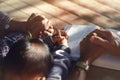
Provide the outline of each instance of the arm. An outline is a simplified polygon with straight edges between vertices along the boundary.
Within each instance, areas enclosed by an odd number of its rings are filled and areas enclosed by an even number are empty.
[[[13,33],[9,33],[9,34],[5,36],[0,39],[0,55],[1,57],[5,57],[9,51],[11,46],[18,41],[27,37],[25,35],[24,33],[16,32],[11,32]]]
[[[26,21],[23,21],[15,20],[8,16],[6,13],[0,12],[0,30],[4,30],[15,31],[13,30],[18,31],[25,31],[26,30],[25,26],[26,28]]]
[[[27,25],[27,22],[25,21],[21,21],[12,19],[9,23],[10,28],[9,26],[8,30],[11,31],[20,31],[24,32],[27,31],[27,27],[26,29]]]
[[[80,42],[80,58],[76,65],[75,69],[72,73],[67,80],[85,80],[88,78],[86,77],[89,66],[99,57],[103,54],[105,50],[104,51],[104,47],[103,49],[102,47],[95,44],[91,42],[91,37],[95,36],[97,35],[93,32],[91,33],[85,38]]]
[[[69,50],[66,50],[69,48],[63,45],[59,45],[56,49],[58,50],[55,50],[54,54],[53,52],[54,60],[54,65],[47,79],[48,80],[63,80],[67,77],[68,73],[68,69],[70,66],[69,52],[68,54]]]
[[[54,29],[54,32],[51,34],[54,36],[50,36],[49,33],[50,35],[51,30],[52,29],[49,30],[50,32],[47,32],[48,34],[48,36],[43,39],[43,40],[48,46],[50,50],[51,53],[54,49],[54,48],[59,41],[58,42],[59,38],[57,39],[56,40],[57,33],[57,29]],[[68,36],[66,32],[62,30],[60,30],[62,36],[64,36],[67,40],[68,38]],[[67,43],[62,44],[68,46]],[[43,33],[42,35],[44,35]],[[52,30],[53,32],[53,29]],[[61,44],[61,43],[60,42],[60,44]]]
[[[51,36],[53,34],[54,30],[52,25],[48,19],[36,13],[31,14],[31,15],[27,21],[22,21],[13,19],[9,17],[6,13],[0,12],[0,28],[1,32],[2,30],[6,31],[6,30],[10,32],[13,31],[29,32],[30,32],[33,38],[37,38],[40,37],[40,32],[42,32],[44,36],[41,37],[43,38],[49,35]]]
[[[74,72],[73,70],[72,74],[70,74],[68,78],[65,80],[86,80],[86,77],[87,73],[84,69],[79,67],[75,67]]]
[[[58,36],[59,37],[55,37],[58,41],[59,42],[55,49],[54,53],[53,54],[54,58],[54,62],[55,62],[53,67],[49,75],[48,76],[47,80],[63,80],[67,77],[68,73],[68,69],[70,66],[70,60],[69,56],[70,50],[68,46],[66,44],[67,39],[66,41],[66,39],[62,39],[63,35],[62,37]]]

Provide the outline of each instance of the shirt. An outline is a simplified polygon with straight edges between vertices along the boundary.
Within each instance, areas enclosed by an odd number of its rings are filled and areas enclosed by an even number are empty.
[[[4,30],[9,28],[9,23],[11,19],[7,14],[0,11],[0,30]]]
[[[68,76],[69,68],[71,63],[69,53],[70,53],[70,49],[67,47],[63,45],[61,45],[57,46],[57,47],[53,53],[54,61],[54,65],[49,75],[48,76],[47,80],[66,80],[64,79]]]

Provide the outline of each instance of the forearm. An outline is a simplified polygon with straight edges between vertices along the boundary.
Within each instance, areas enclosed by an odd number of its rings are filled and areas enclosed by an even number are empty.
[[[9,26],[8,30],[13,31],[24,31],[22,32],[27,31],[27,22],[25,21],[23,21],[11,20],[9,24],[10,28]]]
[[[75,63],[73,67],[73,69],[69,76],[68,76],[67,80],[86,80],[87,71],[89,70],[89,66],[90,62],[89,64],[90,60],[89,62],[88,59],[80,59],[79,61],[75,62],[73,63]]]
[[[26,30],[27,22],[25,21],[21,21],[12,19],[9,15],[5,13],[0,11],[0,30],[5,31],[5,30],[12,31],[25,31]]]
[[[62,76],[63,72],[62,68],[60,66],[54,65],[52,69],[51,70],[50,74],[48,75],[47,80],[62,80]]]
[[[67,77],[68,73],[68,69],[70,65],[70,61],[68,53],[70,52],[66,50],[68,47],[64,48],[66,47],[61,45],[57,47],[57,51],[56,49],[54,53],[53,52],[54,60],[54,65],[49,75],[48,76],[47,80],[63,80]]]

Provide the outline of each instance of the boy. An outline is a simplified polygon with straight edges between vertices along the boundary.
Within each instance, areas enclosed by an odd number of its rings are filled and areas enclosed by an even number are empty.
[[[10,50],[6,57],[4,57],[2,74],[3,80],[44,80],[48,74],[51,69],[53,65],[53,59],[46,44],[44,44],[41,40],[37,39],[29,39],[31,40],[25,39],[27,40],[20,40],[14,44],[13,45]]]
[[[2,77],[6,80],[28,80],[37,80],[34,78],[38,78],[45,79],[47,73],[48,73],[51,68],[52,64],[52,59],[50,57],[50,53],[49,55],[45,60],[44,62],[42,61],[43,64],[39,64],[41,63],[41,60],[37,61],[35,60],[41,59],[39,58],[44,59],[44,57],[41,58],[41,56],[46,56],[49,54],[45,55],[45,52],[48,53],[48,47],[47,50],[42,46],[41,45],[36,47],[36,45],[40,45],[37,43],[39,42],[40,44],[39,40],[36,40],[35,39],[28,41],[21,41],[20,38],[21,35],[21,38],[25,38],[25,36],[21,33],[15,33],[15,31],[13,35],[13,33],[5,36],[4,39],[6,42],[7,45],[10,49],[8,54],[7,52],[7,56],[3,56],[4,58],[0,61],[4,64],[1,65],[3,65],[1,70],[3,70],[2,73],[1,77]],[[70,62],[68,52],[69,54],[69,49],[67,44],[67,40],[63,36],[61,37],[57,36],[59,37],[55,37],[56,39],[57,44],[54,52],[53,55],[55,59],[54,60],[54,66],[51,71],[51,72],[48,76],[47,80],[53,80],[55,79],[60,80],[66,77],[68,70],[67,72],[69,65],[70,67]],[[46,70],[46,75],[44,71],[40,75],[36,73],[36,76],[34,72],[39,72],[39,74],[41,70]],[[32,65],[31,60],[33,60],[35,59],[34,63],[37,63]],[[43,66],[42,65],[47,64],[47,69],[45,69],[45,66]],[[58,72],[56,76],[56,71],[60,71],[62,72]],[[38,66],[41,68],[39,68],[36,69],[36,66]],[[42,52],[41,54],[38,54],[38,52],[40,53],[41,50]],[[29,63],[26,67],[25,63],[26,64]],[[27,58],[27,62],[26,63],[26,58]],[[7,40],[5,40],[6,37]],[[35,69],[37,70],[35,71],[34,71]],[[14,41],[17,40],[19,41]],[[38,41],[36,42],[34,41]],[[37,52],[37,56],[36,54]],[[22,53],[23,55],[21,55]],[[20,57],[22,56],[22,58]],[[43,45],[43,42],[42,43]],[[27,54],[27,57],[26,56]],[[30,76],[32,77],[29,77]]]

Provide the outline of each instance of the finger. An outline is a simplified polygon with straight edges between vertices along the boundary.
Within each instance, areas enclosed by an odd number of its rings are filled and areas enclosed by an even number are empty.
[[[56,35],[60,37],[61,37],[61,33],[59,29],[56,29]]]
[[[51,27],[51,29],[45,30],[48,32],[52,34],[52,36],[54,31]]]
[[[59,31],[61,31],[61,35],[65,37],[67,40],[68,38],[68,36],[66,32],[62,30]]]
[[[40,21],[42,25],[42,20],[46,19],[44,17],[40,15],[34,14],[33,16],[35,17],[30,18],[28,22],[31,24],[32,24],[39,21],[39,23]]]
[[[44,34],[51,36],[52,36],[52,33],[49,31],[44,31]]]
[[[109,41],[97,36],[92,36],[90,39],[91,42],[95,44],[105,48],[108,49],[110,46],[110,42]]]
[[[45,26],[45,30],[48,30],[50,25],[50,21],[46,18],[44,18],[43,23]]]
[[[53,39],[54,43],[62,41],[61,40],[61,38],[57,36],[56,35]]]
[[[58,30],[58,36],[61,37],[62,37],[61,34],[60,30]]]
[[[57,36],[53,38],[56,40],[59,41],[61,40],[61,38]]]
[[[107,36],[111,36],[112,35],[111,32],[103,29],[99,29],[95,30],[95,32],[96,33],[102,37],[106,38],[110,38]]]

